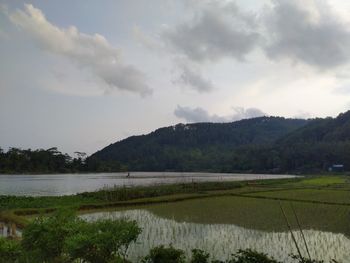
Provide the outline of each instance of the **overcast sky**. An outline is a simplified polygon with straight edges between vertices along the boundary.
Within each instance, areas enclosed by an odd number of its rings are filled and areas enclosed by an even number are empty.
[[[191,0],[108,0],[103,1],[83,0],[38,1],[0,0],[0,147],[45,148],[56,146],[63,152],[85,151],[89,154],[109,144],[132,135],[144,134],[160,127],[183,123],[207,121],[224,122],[265,115],[304,118],[334,116],[350,108],[350,1],[336,0],[243,0],[239,1]]]

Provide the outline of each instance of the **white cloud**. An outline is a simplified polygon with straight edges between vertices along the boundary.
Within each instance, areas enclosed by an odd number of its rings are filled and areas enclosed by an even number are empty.
[[[205,61],[215,61],[227,57],[232,57],[239,60],[243,60],[245,56],[255,47],[259,39],[259,35],[255,30],[255,18],[248,14],[243,13],[233,2],[225,3],[214,1],[212,2],[206,2],[201,5],[194,5],[201,10],[195,15],[193,19],[184,23],[178,25],[174,28],[169,28],[162,33],[163,38],[175,52],[185,56],[191,60],[200,62]]]
[[[233,121],[239,120],[242,119],[248,119],[257,117],[266,116],[267,114],[260,110],[260,109],[252,107],[252,108],[234,107],[233,106],[234,113],[229,118]]]
[[[188,63],[180,63],[178,66],[180,73],[179,78],[172,82],[181,86],[185,86],[197,91],[201,93],[208,92],[212,91],[214,88],[213,83],[208,79],[204,77],[203,76],[199,69],[194,65],[188,65]]]
[[[121,59],[121,51],[110,44],[102,35],[96,34],[92,35],[81,33],[76,27],[72,26],[66,29],[59,28],[48,21],[42,11],[27,3],[24,10],[18,10],[8,15],[11,21],[32,38],[41,49],[67,58],[74,62],[78,66],[89,70],[99,78],[104,81],[109,88],[115,88],[135,92],[144,95],[150,94],[152,91],[146,83],[146,78],[144,74],[134,66],[124,63]]]
[[[311,0],[309,1],[295,0],[297,1],[275,0],[271,8],[265,15],[266,38],[269,42],[265,49],[267,56],[271,59],[276,60],[286,58],[296,62],[301,62],[312,66],[318,69],[329,69],[349,62],[350,54],[349,50],[350,38],[350,32],[348,29],[349,25],[337,14],[327,2]]]
[[[312,117],[311,113],[301,110],[299,110],[296,115],[293,116],[293,118],[304,119],[308,119]]]
[[[255,50],[263,51],[270,60],[288,59],[295,63],[302,63],[318,69],[329,69],[349,63],[350,57],[349,45],[350,39],[349,21],[326,1],[311,0],[306,2],[302,0],[289,1],[285,0],[274,0],[263,8],[249,13],[243,12],[241,7],[232,2],[213,1],[194,1],[189,7],[195,9],[193,18],[181,23],[174,27],[164,30],[162,34],[164,42],[170,46],[173,53],[184,56],[190,60],[197,62],[209,61],[214,62],[224,58],[231,58],[241,61],[245,59],[246,55]]]
[[[257,117],[266,116],[266,115],[263,111],[259,110],[261,109],[253,108],[233,107],[234,113],[230,115],[224,116],[219,116],[215,114],[212,115],[202,108],[198,107],[197,108],[183,107],[178,105],[174,112],[175,116],[182,119],[186,120],[188,122],[230,122],[239,120],[244,119],[248,119]]]

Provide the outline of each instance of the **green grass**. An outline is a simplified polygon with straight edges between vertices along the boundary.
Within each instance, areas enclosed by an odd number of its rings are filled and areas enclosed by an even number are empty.
[[[89,192],[68,196],[32,197],[0,196],[0,210],[35,208],[50,208],[54,207],[77,206],[85,204],[90,204],[114,202],[133,200],[143,198],[151,198],[169,195],[181,194],[202,193],[208,191],[216,191],[238,189],[248,184],[245,183],[237,182],[206,182],[204,183],[197,183],[179,184],[155,186],[143,187],[134,187],[126,188],[128,187],[106,189],[94,192]]]
[[[289,190],[273,191],[267,192],[249,193],[248,196],[255,197],[277,198],[284,199],[296,200],[305,201],[312,201],[328,203],[345,204],[350,205],[350,191],[343,190],[321,189],[291,189]]]
[[[320,176],[322,177],[318,177],[304,178],[304,179],[294,183],[287,183],[288,188],[289,187],[340,187],[338,186],[350,188],[349,179],[350,178],[343,176]]]
[[[327,186],[335,184],[342,184],[346,182],[346,178],[342,177],[332,176],[326,176],[324,177],[320,177],[316,178],[306,179],[300,182],[303,185],[308,185],[323,186]]]

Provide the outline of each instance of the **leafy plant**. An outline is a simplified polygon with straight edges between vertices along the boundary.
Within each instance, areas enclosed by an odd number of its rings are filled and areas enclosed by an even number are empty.
[[[59,210],[49,217],[40,217],[36,219],[23,230],[23,238],[21,243],[24,250],[28,252],[32,257],[36,258],[38,262],[55,262],[61,258],[65,241],[68,236],[75,234],[76,230],[76,226],[80,221],[72,211],[64,210]]]
[[[240,250],[236,253],[232,255],[232,259],[229,260],[228,263],[282,263],[280,262],[275,260],[275,259],[268,257],[268,255],[254,251],[250,249],[245,249],[247,250]]]
[[[16,240],[11,240],[3,238],[0,237],[0,263],[13,263],[18,262],[18,261],[22,254],[21,246],[20,246],[19,242],[15,241]]]
[[[210,254],[200,249],[194,249],[193,248],[192,253],[191,263],[209,263],[209,260]]]
[[[170,245],[169,247],[165,247],[161,245],[150,250],[149,255],[146,256],[142,261],[142,263],[183,263],[185,262],[185,258],[184,251],[173,247]]]
[[[119,260],[119,262],[126,262],[127,251],[130,244],[136,240],[141,231],[141,230],[137,225],[135,221],[128,221],[123,219],[121,220],[106,220],[98,221],[93,223],[81,222],[77,230],[76,234],[68,237],[65,242],[65,250],[72,260],[83,260],[84,262],[101,263],[109,262]]]

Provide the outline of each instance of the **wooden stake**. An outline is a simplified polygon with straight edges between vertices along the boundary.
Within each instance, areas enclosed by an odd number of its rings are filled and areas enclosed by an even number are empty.
[[[303,232],[301,226],[297,215],[291,202],[290,205],[294,214],[297,223],[303,239],[307,253],[310,260],[311,262],[311,257],[309,251],[307,243]]]
[[[292,237],[292,239],[296,247],[298,253],[302,262],[304,263],[304,261],[300,250],[295,237],[292,231],[292,229],[287,217],[284,211],[280,201],[279,202],[280,208],[284,217],[285,221],[286,221],[287,225]]]

